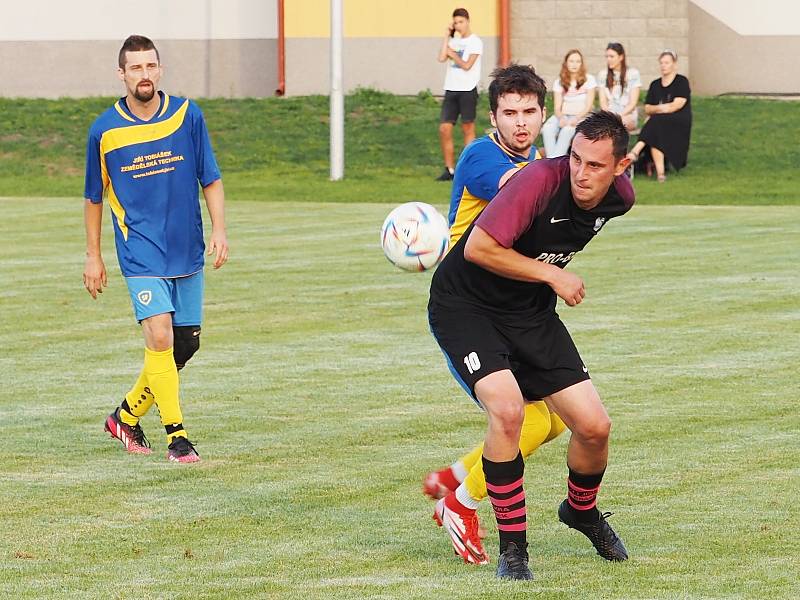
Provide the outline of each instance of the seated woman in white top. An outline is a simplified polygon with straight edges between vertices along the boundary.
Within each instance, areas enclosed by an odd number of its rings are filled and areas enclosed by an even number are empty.
[[[566,55],[562,64],[560,76],[554,83],[553,87],[555,115],[550,117],[543,126],[541,131],[547,158],[567,155],[577,125],[592,108],[597,82],[591,74],[587,74],[587,70],[581,52],[576,49],[571,49]]]
[[[638,122],[638,112],[637,108],[641,87],[641,80],[639,72],[635,67],[627,67],[624,47],[619,43],[613,42],[608,44],[606,51],[607,68],[599,72],[597,79],[599,83],[599,99],[601,109],[610,111],[620,115],[626,128],[630,131],[636,129]]]

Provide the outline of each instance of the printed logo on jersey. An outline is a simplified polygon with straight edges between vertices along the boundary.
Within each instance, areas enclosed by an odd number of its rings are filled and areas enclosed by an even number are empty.
[[[599,232],[599,231],[603,226],[606,220],[605,218],[601,217],[600,217],[596,219],[593,229],[595,233]]]
[[[566,254],[562,253],[550,253],[544,252],[537,256],[536,260],[546,263],[551,264],[559,264],[557,263],[565,264],[569,262],[574,256],[577,252],[571,252]]]
[[[137,298],[143,305],[148,306],[152,299],[152,292],[149,290],[143,290],[137,293]]]
[[[555,217],[551,217],[550,223],[553,224],[554,224],[561,222],[568,221],[571,219],[567,218],[563,218],[557,219]]]

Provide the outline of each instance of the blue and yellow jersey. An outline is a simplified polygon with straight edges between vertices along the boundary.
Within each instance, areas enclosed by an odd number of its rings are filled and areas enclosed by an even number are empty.
[[[94,203],[101,203],[105,194],[110,205],[113,217],[117,255],[122,273],[127,277],[136,276],[174,277],[192,274],[203,268],[205,250],[198,183],[205,187],[221,177],[212,149],[202,113],[193,101],[159,92],[161,102],[159,110],[151,120],[143,121],[132,114],[123,97],[96,119],[89,131],[86,162],[85,197]]]
[[[499,190],[498,184],[503,174],[513,167],[520,168],[532,160],[510,152],[501,145],[495,132],[478,139],[465,148],[460,157],[455,170],[448,221],[450,229],[450,247],[452,248],[471,224],[480,214]],[[541,158],[535,146],[530,149],[533,160]]]

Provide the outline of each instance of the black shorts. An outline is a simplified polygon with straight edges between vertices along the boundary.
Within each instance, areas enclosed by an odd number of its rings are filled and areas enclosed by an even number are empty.
[[[444,100],[442,106],[440,122],[455,124],[460,114],[462,123],[470,123],[475,122],[478,96],[477,87],[469,91],[445,91]]]
[[[474,390],[476,382],[492,373],[506,369],[511,370],[526,400],[538,400],[590,378],[588,372],[567,330],[555,312],[543,313],[527,318],[499,317],[488,310],[475,306],[436,301],[432,299],[428,306],[430,327],[445,356],[452,374],[469,395],[477,401]]]

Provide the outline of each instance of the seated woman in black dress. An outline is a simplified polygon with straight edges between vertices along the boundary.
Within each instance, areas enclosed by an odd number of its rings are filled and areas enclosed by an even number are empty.
[[[692,117],[690,102],[690,89],[688,79],[677,73],[677,54],[671,50],[665,50],[659,57],[660,69],[663,76],[651,82],[645,101],[645,111],[649,118],[642,128],[637,142],[628,156],[636,164],[643,150],[648,150],[656,171],[658,182],[666,181],[665,168],[666,164],[677,171],[686,166],[691,131]]]

